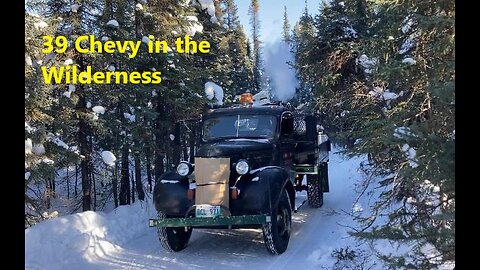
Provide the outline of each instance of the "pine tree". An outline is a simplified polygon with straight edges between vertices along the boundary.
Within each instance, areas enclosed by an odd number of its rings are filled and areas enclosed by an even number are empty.
[[[226,25],[226,29],[230,31],[232,31],[241,27],[241,26],[238,14],[238,9],[234,1],[235,0],[223,0],[223,7],[222,11],[223,11],[224,24]]]
[[[288,20],[287,9],[285,5],[284,7],[284,11],[283,24],[283,28],[282,37],[283,41],[288,43],[291,41],[290,32],[290,25]]]
[[[25,210],[25,227],[30,226],[42,219],[42,212],[49,208],[50,193],[46,192],[45,196],[39,198],[30,191],[37,185],[48,188],[49,179],[54,176],[55,168],[51,162],[46,160],[55,161],[59,150],[54,147],[48,152],[42,150],[48,142],[47,135],[49,128],[54,121],[54,116],[45,109],[55,103],[55,99],[52,94],[53,89],[43,84],[40,75],[40,67],[39,62],[47,62],[41,53],[43,43],[40,36],[50,34],[55,30],[54,22],[49,21],[42,17],[26,11],[25,14]]]
[[[391,174],[380,185],[392,187],[387,189],[374,209],[376,213],[384,211],[386,207],[391,208],[387,224],[383,226],[373,226],[368,232],[356,234],[363,237],[403,240],[411,243],[414,251],[411,257],[401,258],[391,257],[387,259],[397,266],[421,269],[432,268],[447,261],[455,260],[455,154],[455,85],[455,38],[455,5],[453,1],[442,1],[435,4],[421,1],[402,2],[393,9],[390,3],[375,2],[377,24],[373,29],[376,35],[368,39],[366,50],[379,59],[372,80],[377,85],[383,85],[383,91],[369,92],[376,97],[375,104],[381,108],[374,119],[366,121],[360,127],[367,132],[357,133],[370,143],[358,147],[360,152],[370,152],[377,172],[384,175]],[[440,254],[434,259],[428,258],[423,249],[429,246],[433,247],[432,254]]]
[[[91,95],[91,88],[87,89],[84,85],[53,85],[51,88],[64,94],[60,97],[55,99],[55,105],[45,109],[47,110],[52,109],[52,115],[63,109],[66,113],[56,119],[53,129],[56,134],[64,134],[64,136],[71,140],[74,145],[79,147],[81,175],[82,175],[82,206],[83,210],[90,210],[92,205],[91,186],[92,178],[92,143],[93,123],[91,120],[91,115],[87,113],[86,102],[87,97]],[[55,37],[59,35],[65,36],[72,41],[81,34],[94,31],[97,20],[97,16],[92,15],[88,12],[100,9],[100,4],[89,1],[85,1],[80,5],[69,5],[65,3],[56,1],[46,1],[40,4],[32,2],[31,9],[48,19],[56,21],[56,29],[51,35]],[[68,48],[65,53],[56,55],[52,54],[45,56],[51,60],[41,65],[59,67],[64,60],[67,60],[78,66],[78,71],[83,71],[87,65],[95,61],[95,57],[75,53],[72,48]],[[76,137],[69,137],[72,131],[76,132]],[[53,92],[53,97],[60,96]],[[57,61],[63,58],[62,62]],[[69,92],[64,92],[66,88]],[[64,95],[67,99],[63,98]]]
[[[294,29],[294,39],[297,72],[302,83],[311,85],[315,90],[317,105],[326,117],[327,129],[333,137],[349,139],[351,145],[346,152],[352,155],[368,154],[370,164],[365,167],[367,172],[383,179],[376,184],[385,190],[377,200],[372,215],[359,218],[362,228],[351,234],[364,239],[384,239],[405,242],[413,247],[413,252],[406,256],[396,257],[386,254],[381,257],[394,267],[421,269],[430,269],[455,258],[455,177],[453,173],[455,166],[454,106],[455,102],[454,39],[455,14],[453,0],[434,4],[420,1],[410,1],[394,4],[384,1],[368,2],[361,0],[333,1],[322,5],[321,12],[315,19],[315,34],[305,34],[308,17],[304,15]],[[375,224],[376,217],[384,215],[388,216],[386,224]],[[438,256],[433,259],[424,253],[426,248]]]
[[[294,54],[295,61],[294,66],[299,83],[299,86],[296,92],[297,92],[291,103],[295,106],[302,104],[310,104],[306,105],[311,109],[313,80],[317,77],[310,71],[312,71],[309,65],[308,65],[310,61],[315,61],[311,52],[313,43],[315,38],[314,36],[315,32],[312,16],[309,13],[306,5],[304,11],[298,22],[294,25],[293,34],[291,40],[292,51]]]
[[[250,21],[252,32],[252,36],[253,48],[252,52],[253,66],[253,92],[255,93],[260,91],[262,87],[262,64],[263,66],[261,52],[260,29],[260,22],[258,13],[259,11],[259,5],[258,0],[252,0],[249,10],[250,16]]]
[[[247,38],[239,19],[238,14],[238,10],[233,0],[225,0],[223,4],[223,12],[224,24],[226,27],[226,31],[222,38],[222,44],[229,46],[222,49],[229,57],[231,59],[229,64],[226,68],[226,76],[225,78],[227,81],[232,80],[226,92],[226,100],[234,101],[233,100],[234,95],[238,95],[252,89],[251,76],[250,71],[252,68],[247,47],[248,43]]]

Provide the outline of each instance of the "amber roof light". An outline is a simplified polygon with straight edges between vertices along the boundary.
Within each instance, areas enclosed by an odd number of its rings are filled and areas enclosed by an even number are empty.
[[[240,99],[240,103],[244,105],[248,104],[252,104],[253,102],[253,95],[250,93],[242,93]]]

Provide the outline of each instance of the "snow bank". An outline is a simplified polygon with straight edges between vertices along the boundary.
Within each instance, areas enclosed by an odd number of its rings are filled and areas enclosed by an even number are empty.
[[[149,211],[154,207],[150,204],[138,202],[132,205],[119,207],[110,213],[89,211],[47,220],[25,230],[25,269],[73,269],[96,269],[92,262],[99,258],[111,255],[121,250],[121,245],[143,233],[148,223]]]
[[[208,99],[212,100],[215,96],[217,106],[218,105],[223,105],[223,99],[224,95],[223,88],[216,84],[210,81],[209,81],[205,83],[205,93]]]
[[[186,250],[176,253],[169,253],[162,249],[157,237],[156,230],[148,227],[148,217],[155,217],[155,210],[151,202],[120,207],[110,213],[96,212],[87,212],[46,220],[25,231],[25,269],[131,269],[211,269],[214,264],[214,269],[348,269],[337,266],[337,259],[332,253],[336,250],[348,247],[360,256],[358,262],[366,258],[363,269],[385,269],[373,253],[366,253],[370,244],[360,243],[348,234],[352,227],[357,225],[351,215],[372,215],[370,205],[382,190],[375,184],[382,179],[371,178],[371,185],[360,200],[355,200],[362,190],[365,177],[360,168],[362,164],[368,164],[367,156],[347,158],[338,153],[339,149],[333,145],[329,165],[330,192],[324,194],[324,205],[318,209],[304,206],[296,213],[292,213],[292,233],[287,251],[281,256],[272,256],[265,250],[261,229],[229,230],[195,230]],[[411,250],[408,245],[398,248],[385,239],[374,242],[376,250],[384,254],[402,255]],[[425,181],[419,193],[431,194],[440,190],[432,183]],[[296,207],[306,198],[306,191],[296,193]],[[386,220],[385,216],[379,215],[375,225]],[[426,254],[434,254],[431,248],[425,247]],[[368,267],[375,263],[377,267]],[[432,191],[427,193],[423,189]]]

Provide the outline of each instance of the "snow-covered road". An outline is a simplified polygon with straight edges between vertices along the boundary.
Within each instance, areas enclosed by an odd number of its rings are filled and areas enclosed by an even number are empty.
[[[248,229],[240,230],[194,230],[188,246],[185,250],[175,253],[170,253],[163,250],[157,238],[156,230],[147,226],[147,218],[156,216],[152,205],[138,204],[121,207],[111,213],[91,212],[82,213],[61,217],[43,222],[25,231],[25,269],[208,269],[331,269],[336,260],[330,255],[335,248],[356,247],[356,242],[347,233],[348,229],[345,225],[354,226],[355,222],[344,211],[350,213],[354,207],[357,212],[361,210],[362,204],[353,205],[357,196],[355,186],[363,176],[358,169],[362,158],[346,160],[334,152],[330,159],[329,175],[330,179],[330,192],[325,194],[323,207],[314,209],[305,204],[293,217],[292,233],[287,251],[278,257],[270,255],[264,245],[261,230]],[[304,193],[297,193],[297,203],[301,202],[306,198]]]

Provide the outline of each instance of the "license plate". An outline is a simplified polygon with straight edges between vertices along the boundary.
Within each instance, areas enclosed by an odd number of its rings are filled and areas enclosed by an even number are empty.
[[[221,215],[220,206],[204,205],[197,205],[196,208],[196,212],[195,210],[196,217],[216,217]]]

